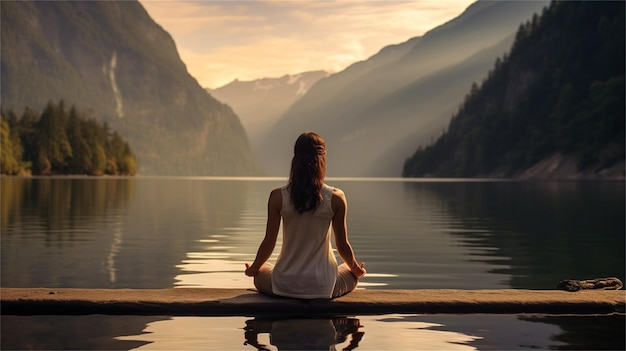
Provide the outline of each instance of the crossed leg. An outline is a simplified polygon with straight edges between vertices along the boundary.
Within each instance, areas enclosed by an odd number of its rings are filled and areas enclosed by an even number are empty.
[[[332,295],[332,298],[340,297],[354,290],[358,284],[358,280],[351,272],[347,265],[344,263],[338,267],[338,272],[337,277]],[[272,296],[276,296],[272,290],[271,278],[274,267],[271,263],[265,263],[259,270],[258,274],[254,278],[254,283],[259,292]]]

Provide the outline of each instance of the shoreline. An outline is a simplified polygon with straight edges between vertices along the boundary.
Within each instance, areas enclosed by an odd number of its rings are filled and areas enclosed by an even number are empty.
[[[432,289],[416,290],[376,290],[358,289],[344,296],[331,300],[305,300],[269,297],[250,289],[173,288],[169,289],[86,289],[64,288],[0,288],[1,315],[84,315],[93,314],[116,315],[166,315],[189,316],[305,316],[376,315],[397,313],[418,314],[572,314],[591,315],[625,313],[626,290],[583,290],[576,292],[557,290],[525,290],[517,289],[483,290]]]

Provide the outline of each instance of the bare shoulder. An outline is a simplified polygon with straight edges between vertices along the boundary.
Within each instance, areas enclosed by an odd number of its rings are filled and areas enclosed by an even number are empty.
[[[270,197],[282,197],[282,188],[274,188],[270,193]]]
[[[271,191],[269,196],[268,205],[279,210],[282,206],[282,189],[280,188],[276,188]]]
[[[332,206],[333,204],[333,209],[336,211],[338,208],[347,206],[347,200],[345,194],[341,189],[337,188],[333,188],[333,191],[331,201]]]
[[[333,187],[333,191],[332,196],[334,197],[332,198],[337,197],[341,198],[345,200],[346,197],[345,194],[341,189]]]

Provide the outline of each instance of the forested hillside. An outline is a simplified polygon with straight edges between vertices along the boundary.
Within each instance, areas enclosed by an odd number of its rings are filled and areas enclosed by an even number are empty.
[[[579,175],[596,175],[609,174],[624,177],[625,101],[624,79],[625,63],[625,46],[624,1],[555,1],[540,15],[519,27],[511,53],[498,60],[486,79],[480,85],[474,84],[461,107],[451,121],[446,132],[431,145],[419,148],[405,163],[402,176],[418,177],[422,176],[455,177],[496,176],[508,177],[523,176],[528,169],[548,160],[554,163],[546,170],[551,173],[567,160],[574,161],[576,168],[572,171]],[[575,177],[574,173],[558,176]]]
[[[132,145],[138,161],[140,174],[175,175],[256,175],[257,169],[246,134],[238,118],[229,107],[210,96],[188,72],[178,53],[173,38],[151,19],[138,1],[1,1],[1,108],[21,113],[27,108],[42,110],[50,100],[71,102],[101,122],[106,122]]]
[[[420,37],[414,37],[401,44],[387,46],[365,61],[355,63],[344,70],[319,81],[279,119],[259,148],[259,161],[269,175],[284,175],[288,170],[293,142],[302,131],[311,130],[320,133],[324,138],[328,147],[327,164],[329,176],[380,176],[393,177],[400,176],[405,159],[414,152],[417,145],[429,143],[445,129],[472,82],[483,79],[498,57],[509,51],[518,27],[548,5],[549,1],[504,1],[480,0],[469,6],[461,15],[429,31]]]
[[[87,118],[73,106],[68,112],[62,101],[58,103],[49,102],[41,114],[28,108],[20,117],[12,111],[3,112],[1,118],[1,147],[0,174],[22,174],[51,175],[58,174],[87,175],[135,175],[137,168],[135,157],[128,143],[115,131],[110,130],[106,123],[101,123],[92,118]]]

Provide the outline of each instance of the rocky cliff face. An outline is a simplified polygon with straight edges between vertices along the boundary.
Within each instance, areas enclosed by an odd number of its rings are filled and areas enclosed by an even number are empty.
[[[172,37],[152,20],[140,4],[135,1],[43,2],[24,1],[1,3],[1,82],[2,86],[1,97],[2,108],[20,113],[26,107],[40,109],[50,100],[57,101],[63,99],[67,105],[75,105],[79,110],[88,111],[93,117],[106,122],[129,142],[137,156],[140,174],[180,175],[251,175],[257,172],[245,131],[231,108],[210,96],[187,71],[178,54]]]

